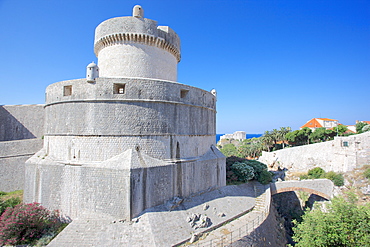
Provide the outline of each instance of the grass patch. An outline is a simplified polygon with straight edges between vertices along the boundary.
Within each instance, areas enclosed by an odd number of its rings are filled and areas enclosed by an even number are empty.
[[[4,200],[3,201],[13,198],[18,198],[22,203],[23,199],[23,190],[16,190],[18,191],[6,192],[0,191],[0,200]]]

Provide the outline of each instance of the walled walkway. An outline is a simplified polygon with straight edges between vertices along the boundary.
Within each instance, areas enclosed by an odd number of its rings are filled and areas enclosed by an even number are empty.
[[[287,181],[272,183],[269,185],[264,186],[257,183],[253,184],[256,194],[256,203],[254,208],[248,213],[236,219],[209,233],[198,241],[192,244],[191,246],[200,246],[204,247],[221,246],[228,246],[253,232],[258,226],[262,224],[269,214],[271,202],[271,196],[274,194],[290,191],[305,191],[309,193],[318,195],[328,200],[332,198],[333,194],[334,185],[332,181],[327,179],[310,179],[312,180],[292,181]]]
[[[216,229],[211,232],[205,234],[205,236],[200,238],[200,240],[190,245],[193,246],[211,247],[214,246],[227,246],[237,241],[253,232],[258,226],[262,224],[269,214],[271,201],[271,197],[269,185],[262,185],[258,183],[254,183],[250,185],[254,187],[256,196],[256,200],[255,207],[251,211],[220,227]]]
[[[142,215],[131,222],[126,222],[107,215],[99,215],[92,213],[88,213],[83,217],[75,220],[47,246],[64,246],[189,246],[227,246],[250,234],[255,229],[262,224],[269,214],[272,194],[295,190],[305,190],[328,199],[332,197],[333,183],[325,178],[315,180],[291,181],[272,183],[268,185],[262,185],[256,182],[251,182],[237,186],[228,186],[187,199],[182,204],[172,211],[168,210],[164,204],[144,211]],[[206,228],[192,229],[186,219],[194,213],[209,216],[211,224]],[[192,238],[197,241],[189,243]]]

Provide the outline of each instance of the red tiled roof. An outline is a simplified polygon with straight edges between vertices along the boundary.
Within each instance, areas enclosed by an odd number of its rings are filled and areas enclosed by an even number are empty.
[[[338,121],[338,120],[326,118],[315,118],[318,119],[326,121]]]
[[[309,120],[307,123],[302,126],[301,125],[301,129],[306,127],[311,128],[317,128],[324,127],[315,119],[317,118],[312,118],[314,119]]]
[[[310,120],[307,123],[300,127],[301,129],[306,127],[311,128],[319,128],[323,127],[317,120],[317,119],[325,121],[338,121],[338,120],[326,118],[314,118]]]

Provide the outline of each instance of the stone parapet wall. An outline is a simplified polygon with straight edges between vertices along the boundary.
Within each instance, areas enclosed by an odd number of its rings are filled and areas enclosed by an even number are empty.
[[[29,140],[10,141],[4,142],[0,142],[0,191],[6,191],[6,192],[18,190],[23,190],[24,186],[25,167],[25,163],[27,159],[28,159],[39,150],[42,148],[43,140],[41,139],[27,139]]]
[[[139,18],[128,16],[123,17],[118,17],[109,19],[99,24],[95,31],[95,43],[101,39],[101,38],[113,33],[130,33],[145,34],[164,39],[168,42],[175,46],[176,48],[180,49],[180,40],[178,36],[171,28],[164,26],[157,26],[157,21],[145,18]]]
[[[326,171],[345,172],[350,171],[357,167],[361,167],[363,165],[370,164],[370,132],[366,132],[366,133],[344,137],[337,137],[332,141],[289,148],[272,152],[263,152],[262,156],[258,160],[270,166],[278,165],[289,169],[289,171],[307,171],[315,167],[321,167]]]
[[[40,137],[39,139],[31,139],[12,141],[0,142],[0,158],[9,158],[17,156],[21,156],[33,154],[40,150],[42,146],[43,141]]]
[[[6,141],[19,140],[26,139],[39,138],[43,135],[44,127],[44,105],[2,105],[0,108],[0,141]]]
[[[164,101],[169,103],[191,105],[196,107],[207,108],[211,109],[215,111],[216,105],[216,97],[210,92],[191,86],[175,82],[161,80],[137,78],[105,78],[101,77],[96,79],[96,83],[88,83],[86,79],[81,79],[62,81],[49,85],[46,90],[46,106],[52,104],[56,104],[64,102],[85,101],[93,100],[102,101],[106,100],[110,102],[115,101],[135,101],[162,102]],[[114,86],[118,84],[120,85],[124,84],[124,94],[115,93]],[[63,88],[66,86],[72,86],[72,91],[71,95],[65,96],[63,94]]]
[[[181,60],[180,49],[180,40],[177,34],[170,28],[166,26],[157,26],[157,22],[146,18],[128,17],[118,17],[104,21],[96,28],[94,49],[99,61],[100,76],[105,77],[132,77],[153,78],[173,81],[177,81],[177,63]]]

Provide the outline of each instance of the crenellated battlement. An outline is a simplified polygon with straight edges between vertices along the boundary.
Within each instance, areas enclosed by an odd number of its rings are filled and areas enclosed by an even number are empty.
[[[120,45],[125,44],[138,43],[156,47],[160,48],[166,51],[171,53],[172,55],[176,57],[177,61],[180,62],[181,58],[179,47],[176,47],[175,45],[160,37],[153,36],[153,35],[133,33],[115,33],[113,34],[107,35],[99,39],[95,44],[94,52],[98,58],[98,56],[100,51],[106,47],[114,45]]]

